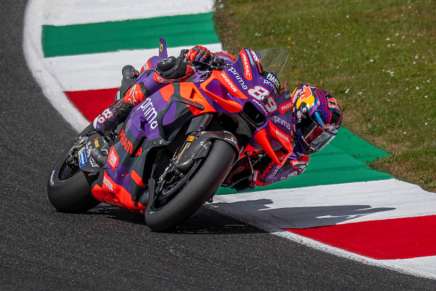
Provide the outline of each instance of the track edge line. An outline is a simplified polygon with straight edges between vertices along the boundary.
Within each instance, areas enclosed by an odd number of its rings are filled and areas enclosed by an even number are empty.
[[[34,78],[41,88],[45,96],[58,113],[62,112],[62,116],[75,130],[79,132],[88,125],[88,121],[83,116],[68,99],[53,75],[49,71],[46,67],[43,56],[41,41],[42,13],[45,0],[30,0],[26,5],[25,12],[22,45],[24,53],[24,57],[27,65]]]

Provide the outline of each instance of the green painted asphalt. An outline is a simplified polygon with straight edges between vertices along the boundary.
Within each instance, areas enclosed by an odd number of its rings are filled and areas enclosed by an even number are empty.
[[[197,44],[211,44],[220,42],[214,28],[213,17],[213,13],[197,14],[144,19],[96,23],[58,26],[48,25],[43,25],[42,39],[43,49],[45,57],[49,57],[73,55],[109,52],[120,50],[157,48],[157,40],[161,37],[165,37],[168,41],[169,47],[186,46]]]

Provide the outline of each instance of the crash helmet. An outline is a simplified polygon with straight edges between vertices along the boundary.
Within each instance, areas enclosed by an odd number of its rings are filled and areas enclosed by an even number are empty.
[[[336,135],[340,127],[342,120],[342,110],[334,97],[324,90],[308,84],[302,84],[295,89],[291,94],[292,102],[293,106],[292,109],[294,117],[295,131],[294,139],[297,150],[305,154],[311,154],[320,150],[332,141]]]

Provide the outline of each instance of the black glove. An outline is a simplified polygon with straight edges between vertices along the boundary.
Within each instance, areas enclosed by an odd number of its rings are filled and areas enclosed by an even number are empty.
[[[136,78],[139,76],[139,72],[132,66],[131,65],[127,65],[122,68],[122,78],[121,85],[117,94],[117,100],[121,99],[130,87],[132,87],[135,83]]]
[[[185,59],[186,50],[182,50],[180,56],[176,58],[174,57],[170,57],[158,63],[156,69],[161,76],[166,79],[178,79],[188,75],[190,70],[192,70],[188,65],[187,61]]]

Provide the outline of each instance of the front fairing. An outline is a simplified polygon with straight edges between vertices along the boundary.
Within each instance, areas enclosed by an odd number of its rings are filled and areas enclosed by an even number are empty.
[[[292,138],[295,131],[295,125],[292,119],[292,102],[288,91],[282,94],[278,93],[277,82],[267,78],[269,72],[264,72],[259,66],[256,59],[257,55],[253,54],[253,50],[243,49],[239,54],[235,63],[229,63],[225,69],[225,72],[242,93],[248,98],[246,100],[236,99],[244,106],[249,102],[260,112],[265,116],[265,123],[256,127],[254,135],[255,137],[258,132],[266,131],[265,137],[271,146],[273,151],[277,151],[284,147],[283,143],[286,143],[287,152],[292,151],[287,141],[288,139],[291,146],[293,142]],[[265,143],[261,144],[254,137],[250,144],[260,150],[264,150]]]

